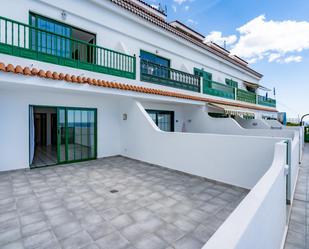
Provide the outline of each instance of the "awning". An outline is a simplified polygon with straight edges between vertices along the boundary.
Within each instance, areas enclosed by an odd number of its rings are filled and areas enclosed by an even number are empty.
[[[258,88],[265,91],[270,91],[272,90],[259,84],[250,82],[244,81],[244,84],[248,86],[256,89]]]
[[[214,108],[219,109],[224,111],[224,113],[231,115],[243,115],[252,116],[254,117],[255,115],[253,111],[249,109],[233,106],[226,105],[220,104],[212,104],[212,103],[208,105]]]

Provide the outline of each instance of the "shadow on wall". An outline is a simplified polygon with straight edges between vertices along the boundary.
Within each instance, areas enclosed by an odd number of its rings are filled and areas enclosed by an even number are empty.
[[[122,149],[122,155],[154,164],[219,181],[230,184],[246,188],[251,189],[270,167],[274,154],[274,146],[281,138],[258,137],[217,134],[170,132],[164,132],[158,129],[141,104],[135,100],[129,101],[123,103],[123,109],[127,113],[128,119],[123,121],[121,125]]]

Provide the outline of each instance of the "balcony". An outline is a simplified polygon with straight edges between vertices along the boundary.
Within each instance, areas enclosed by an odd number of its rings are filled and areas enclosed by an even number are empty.
[[[250,103],[255,104],[256,104],[256,94],[245,90],[239,89],[237,87],[236,96],[236,100],[237,100]]]
[[[141,75],[141,81],[154,83],[166,86],[173,87],[196,92],[200,92],[200,77],[198,76],[177,70],[157,64],[151,62],[147,60],[141,59],[140,65]]]
[[[261,105],[272,107],[276,107],[276,100],[269,98],[264,97],[266,96],[262,96],[258,95],[258,104]]]
[[[203,91],[204,94],[207,94],[220,97],[231,99],[235,99],[235,88],[231,87],[231,86],[220,83],[214,81],[208,80],[204,80]]]
[[[136,57],[128,55],[102,47],[88,43],[41,29],[9,19],[0,16],[0,53],[46,62],[55,64],[65,66],[81,69],[133,79],[136,77]]]

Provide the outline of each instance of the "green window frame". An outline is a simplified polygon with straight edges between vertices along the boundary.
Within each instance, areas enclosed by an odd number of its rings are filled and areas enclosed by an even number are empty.
[[[158,127],[160,130],[170,132],[174,132],[174,111],[167,111],[159,110],[147,109],[146,111],[150,116],[154,122]],[[164,118],[167,116],[171,117],[169,119],[170,122],[167,122],[169,121]]]
[[[225,81],[226,84],[235,88],[238,88],[238,82],[231,79],[226,78]]]
[[[157,64],[166,67],[170,67],[171,63],[171,60],[169,59],[158,55],[144,50],[140,50],[140,58],[144,60],[146,60],[155,64]],[[165,62],[163,61],[167,62],[166,64],[161,62]]]
[[[206,87],[211,88],[212,74],[208,72],[203,70],[203,69],[194,68],[194,75],[196,75],[200,77],[203,77],[203,87]]]
[[[29,33],[29,37],[30,45],[31,49],[36,51],[53,55],[67,58],[71,58],[72,50],[70,39],[66,39],[65,37],[72,38],[72,28],[71,26],[41,15],[29,12],[29,25],[47,31],[48,33],[41,32],[33,29]],[[50,34],[55,32],[55,35]]]

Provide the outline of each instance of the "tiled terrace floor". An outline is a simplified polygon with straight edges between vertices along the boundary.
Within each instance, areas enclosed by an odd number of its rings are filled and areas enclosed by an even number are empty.
[[[288,232],[286,240],[285,249],[309,249],[309,181],[309,145],[306,143],[303,155],[303,160],[300,166],[299,174],[296,187],[292,208]]]
[[[0,174],[0,248],[4,249],[11,248],[17,249],[22,248],[69,248],[76,249],[80,248],[127,249],[169,249],[173,248],[182,249],[196,249],[202,246],[244,197],[248,192],[242,189],[208,181],[204,179],[121,157],[113,157],[88,162],[30,170],[23,170],[8,172]],[[114,188],[120,192],[111,193]]]

